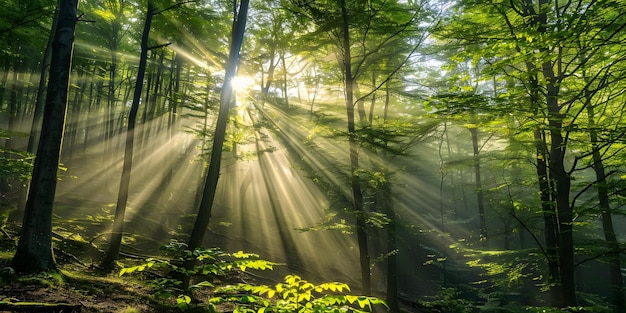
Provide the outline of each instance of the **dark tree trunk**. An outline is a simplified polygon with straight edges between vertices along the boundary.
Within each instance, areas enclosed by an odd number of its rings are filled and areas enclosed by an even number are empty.
[[[624,284],[621,269],[621,264],[619,252],[620,248],[616,235],[612,219],[612,210],[610,206],[609,195],[609,188],[607,184],[606,173],[600,150],[597,132],[597,127],[595,124],[595,114],[593,105],[587,101],[587,108],[589,123],[589,132],[592,149],[593,167],[596,174],[596,185],[601,213],[603,232],[610,254],[608,254],[609,274],[610,287],[612,291],[611,302],[617,309],[617,312],[621,313],[626,312],[626,306],[624,292]]]
[[[475,187],[477,195],[477,199],[479,222],[479,240],[482,246],[484,247],[488,246],[488,241],[486,220],[485,213],[483,190],[482,185],[480,167],[479,151],[478,136],[478,128],[469,128],[470,134],[471,132],[473,151],[473,158],[475,178]]]
[[[278,62],[274,62],[276,51],[276,46],[277,45],[273,44],[269,47],[270,51],[269,58],[270,61],[266,80],[262,86],[262,98],[263,104],[266,100],[269,92],[270,87],[274,80],[274,75],[275,69],[278,64]]]
[[[105,270],[111,270],[119,254],[123,232],[125,214],[128,197],[132,167],[134,142],[135,124],[140,101],[147,60],[148,46],[148,38],[153,15],[153,6],[152,1],[148,1],[145,25],[142,36],[140,60],[135,86],[133,99],[128,117],[128,126],[126,135],[124,159],[122,173],[116,206],[113,229],[112,230],[109,249],[101,265]]]
[[[558,102],[559,93],[558,78],[555,74],[551,62],[544,62],[542,65],[542,73],[547,82],[547,93],[546,98],[547,104],[550,134],[550,155],[548,167],[550,175],[550,178],[554,180],[556,190],[555,197],[558,222],[559,243],[558,250],[559,267],[560,267],[559,283],[562,289],[561,307],[572,306],[576,306],[577,302],[575,292],[574,244],[573,239],[573,212],[570,202],[571,177],[565,170],[564,161],[566,149],[566,143],[562,133],[563,129],[562,125],[563,117],[560,106]]]
[[[374,113],[376,101],[376,91],[375,91],[371,94],[371,100],[370,104],[368,121],[370,125],[372,124],[373,120]],[[372,86],[373,90],[377,89],[376,80],[376,72],[372,72]]]
[[[280,59],[283,69],[283,76],[282,83],[283,81],[282,87],[283,97],[285,102],[285,106],[289,109],[289,105],[288,84],[288,73],[286,65],[285,56],[285,52],[283,51],[280,55]]]
[[[34,106],[33,118],[29,135],[29,140],[27,146],[27,151],[31,153],[36,153],[35,149],[41,126],[43,112],[44,110],[44,97],[46,90],[46,86],[51,58],[52,46],[54,35],[58,21],[59,10],[57,9],[55,13],[48,40],[41,64],[41,73]],[[57,8],[60,6],[57,3]]]
[[[22,273],[33,273],[55,268],[55,262],[52,250],[52,210],[56,190],[57,176],[67,105],[68,90],[75,29],[77,18],[77,0],[61,0],[59,8],[59,18],[54,38],[49,80],[41,136],[34,165],[32,180],[25,210],[20,239],[12,264],[16,271]]]
[[[2,77],[0,80],[0,109],[4,109],[4,95],[6,91],[6,87],[8,80],[8,75],[10,71],[11,58],[7,57],[4,61],[4,68],[2,72]]]
[[[188,249],[192,251],[201,247],[211,215],[211,211],[219,177],[223,146],[228,118],[228,114],[231,106],[232,87],[231,83],[236,74],[239,61],[239,54],[243,42],[249,4],[249,0],[241,0],[238,12],[233,24],[232,35],[232,40],[228,60],[226,64],[224,81],[220,95],[220,107],[215,128],[211,153],[211,157],[205,182],[197,217],[188,243]],[[189,262],[186,266],[193,266]]]
[[[558,243],[558,225],[556,211],[554,204],[552,201],[554,191],[548,175],[548,166],[547,162],[548,155],[543,132],[539,130],[534,131],[535,146],[537,151],[537,172],[544,227],[545,248],[548,268],[548,282],[551,286],[549,292],[552,306],[558,306],[561,292],[561,286],[557,284],[560,271],[558,261],[557,251]]]
[[[388,254],[387,265],[387,280],[386,301],[389,308],[389,312],[394,313],[400,313],[398,298],[398,279],[397,256],[398,251],[397,242],[397,228],[396,223],[397,220],[395,212],[393,197],[390,186],[388,189],[383,190],[383,195],[385,210],[387,215],[390,220],[389,224],[387,226],[387,250]]]
[[[356,173],[359,168],[358,140],[356,136],[354,109],[355,104],[353,99],[355,79],[352,72],[350,39],[349,28],[349,21],[346,7],[345,0],[341,0],[343,44],[343,63],[345,79],[345,100],[346,108],[351,170],[350,175],[353,200],[353,209],[356,216],[356,231],[360,255],[359,259],[360,263],[361,277],[362,287],[360,291],[366,295],[371,295],[371,283],[370,260],[367,238],[366,219],[367,219],[363,205],[363,194],[361,188],[361,183],[359,177]]]

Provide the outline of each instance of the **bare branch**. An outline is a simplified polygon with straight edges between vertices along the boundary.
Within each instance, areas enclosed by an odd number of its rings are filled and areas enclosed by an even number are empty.
[[[545,259],[549,261],[550,259],[547,253],[539,240],[533,232],[529,229],[525,223],[518,218],[515,214],[511,213],[510,214],[511,216],[520,223],[520,224],[533,238],[536,243],[540,249],[545,258]]]
[[[148,50],[151,50],[160,48],[168,46],[172,44],[173,43],[169,42],[164,44],[153,46],[148,47]]]
[[[164,9],[154,12],[153,15],[157,15],[163,12],[176,8],[180,7],[185,4],[190,3],[195,3],[198,1],[194,0],[189,0],[191,1],[185,1],[177,3],[174,4]]]

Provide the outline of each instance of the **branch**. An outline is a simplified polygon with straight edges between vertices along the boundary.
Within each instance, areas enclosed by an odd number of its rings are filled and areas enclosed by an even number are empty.
[[[592,261],[601,257],[611,254],[617,254],[626,251],[626,248],[621,248],[623,249],[615,250],[610,250],[599,254],[582,260],[575,264],[573,265],[576,267],[590,261]]]
[[[81,22],[94,23],[97,21],[93,20],[88,20],[82,19],[85,14],[86,13],[84,13],[80,14],[77,18],[77,22]]]
[[[164,44],[148,47],[148,51],[151,50],[160,48],[168,46],[172,44],[173,43],[169,42]]]
[[[546,260],[550,261],[550,259],[547,253],[539,240],[531,230],[514,214],[512,213],[510,213],[511,216],[518,221],[523,228],[532,236],[535,242],[536,242],[542,253],[546,259]]]
[[[590,183],[586,186],[579,192],[575,195],[571,203],[571,207],[573,208],[575,207],[575,203],[579,197],[596,184],[600,182],[601,179],[596,179],[595,181]],[[615,170],[613,170],[611,171],[605,175],[604,179],[609,176],[614,174],[618,171]]]
[[[375,92],[377,91],[395,75],[406,63],[410,58],[416,51],[418,47],[420,47],[423,42],[423,37],[422,41],[418,42],[407,56],[389,75],[377,86],[369,92],[363,96],[357,99],[352,105],[353,105],[363,100],[371,95]]]
[[[25,19],[19,22],[17,22],[9,27],[5,29],[0,30],[0,34],[3,34],[11,31],[19,27],[30,23],[36,21],[42,17],[51,15],[50,12],[46,12],[29,19]]]
[[[185,4],[189,3],[193,3],[198,2],[195,0],[188,0],[190,1],[185,1],[173,4],[171,6],[159,11],[154,12],[153,15],[157,15],[161,13],[175,8],[180,7]]]

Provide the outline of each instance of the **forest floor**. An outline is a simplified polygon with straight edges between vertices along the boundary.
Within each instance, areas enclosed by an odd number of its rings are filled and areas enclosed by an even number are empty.
[[[95,260],[86,256],[81,251],[55,248],[55,254],[58,270],[34,275],[19,276],[10,272],[11,260],[15,251],[15,236],[7,241],[5,227],[0,235],[0,313],[7,312],[90,312],[97,313],[182,312],[177,306],[175,296],[168,297],[158,296],[155,288],[149,284],[157,270],[135,275],[119,275],[119,271],[106,273],[99,269]],[[202,290],[193,295],[199,300],[206,302],[209,296],[208,290]],[[145,262],[137,259],[121,259],[120,262],[128,266]],[[193,312],[206,312],[206,306],[199,303]]]
[[[3,251],[0,255],[0,266],[4,271],[0,280],[0,312],[87,312],[110,313],[155,312],[180,312],[176,305],[175,300],[155,297],[152,289],[134,277],[128,276],[120,277],[117,273],[107,274],[103,273],[96,268],[77,264],[58,264],[58,271],[54,271],[30,276],[19,276],[11,275],[7,272],[13,252]]]
[[[25,310],[29,312],[98,312],[125,313],[138,312],[179,312],[175,303],[166,299],[158,299],[152,296],[151,289],[129,279],[120,278],[113,274],[109,275],[103,275],[94,270],[87,271],[83,268],[79,269],[72,265],[59,265],[59,272],[52,272],[18,278],[8,281],[4,281],[0,287],[0,312],[15,312]],[[41,304],[37,309],[27,307],[36,303]],[[2,259],[3,266],[10,260]],[[43,303],[51,306],[44,309]]]

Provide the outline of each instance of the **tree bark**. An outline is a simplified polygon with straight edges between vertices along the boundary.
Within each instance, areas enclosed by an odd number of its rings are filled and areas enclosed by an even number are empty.
[[[624,294],[624,283],[621,271],[621,264],[619,252],[620,248],[616,235],[612,219],[612,210],[610,206],[609,195],[609,189],[607,184],[606,173],[600,150],[598,137],[596,129],[594,108],[592,104],[587,101],[587,109],[589,124],[589,133],[592,149],[593,168],[596,174],[596,187],[598,194],[599,206],[601,213],[603,232],[608,248],[611,253],[607,255],[609,266],[609,275],[610,287],[612,292],[611,303],[617,308],[617,312],[621,313],[626,312],[626,300]]]
[[[58,22],[59,10],[57,9],[54,16],[48,42],[45,49],[41,66],[41,72],[34,108],[33,118],[29,135],[29,140],[27,146],[27,151],[31,153],[36,153],[35,149],[41,126],[43,112],[44,110],[44,103],[46,88],[46,82],[48,75],[51,58],[52,46],[54,35]],[[57,3],[57,8],[61,5]]]
[[[559,89],[557,84],[555,75],[550,62],[545,62],[542,66],[542,71],[547,81],[547,104],[549,117],[550,149],[549,170],[550,176],[554,181],[556,192],[555,196],[558,222],[559,243],[558,252],[559,264],[560,270],[559,283],[562,289],[562,302],[559,306],[576,306],[575,285],[573,227],[572,226],[573,212],[570,202],[569,196],[571,185],[571,179],[564,166],[564,160],[566,149],[566,145],[562,131],[562,122],[563,116],[560,111],[560,107],[558,103]]]
[[[228,60],[226,64],[224,81],[220,95],[220,107],[216,123],[210,162],[204,185],[202,198],[194,225],[188,244],[188,249],[192,251],[202,246],[203,241],[210,218],[214,198],[220,173],[220,169],[223,146],[228,118],[228,114],[231,106],[231,98],[233,89],[231,83],[236,74],[239,61],[239,54],[243,42],[249,4],[249,0],[241,0],[238,13],[233,24],[232,35],[232,40]],[[186,266],[192,266],[189,262]]]
[[[77,20],[77,8],[78,0],[61,0],[59,8],[59,19],[52,45],[53,48],[42,130],[35,162],[30,190],[25,210],[20,239],[12,264],[15,270],[20,273],[33,273],[55,268],[55,262],[52,250],[52,211],[56,190],[57,174],[67,107],[69,80],[73,48],[75,28]]]
[[[341,0],[341,4],[343,43],[343,63],[345,79],[345,100],[347,117],[351,171],[350,175],[353,200],[353,209],[356,216],[356,231],[360,255],[359,259],[360,263],[362,287],[360,291],[366,295],[371,295],[371,282],[370,259],[367,240],[366,217],[363,206],[363,196],[360,179],[356,172],[359,168],[358,141],[355,126],[354,108],[355,104],[353,98],[355,80],[352,72],[350,36],[349,31],[349,21],[346,7],[345,0]]]
[[[388,255],[387,260],[387,280],[386,301],[389,308],[389,312],[394,313],[400,313],[398,294],[398,276],[397,255],[398,251],[397,242],[397,220],[394,205],[393,196],[391,190],[391,186],[390,186],[382,191],[383,203],[385,208],[385,212],[390,220],[389,224],[386,226],[387,232],[387,251]]]
[[[470,133],[472,138],[474,171],[475,177],[475,187],[477,195],[477,199],[479,222],[479,240],[480,244],[484,247],[488,246],[487,227],[486,222],[484,202],[484,198],[482,189],[482,185],[480,167],[479,151],[478,138],[478,128],[469,128]]]
[[[118,257],[120,249],[123,232],[124,220],[128,197],[132,167],[134,142],[135,124],[140,101],[147,60],[149,33],[153,15],[153,5],[152,1],[148,1],[145,25],[143,32],[141,44],[140,60],[137,77],[135,84],[134,94],[128,118],[128,122],[125,145],[124,161],[123,166],[117,201],[113,227],[108,251],[101,265],[104,270],[110,270],[114,267],[114,262]]]

